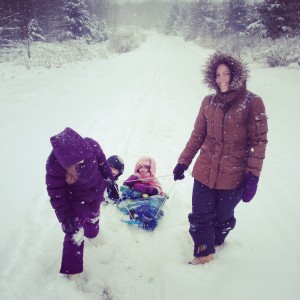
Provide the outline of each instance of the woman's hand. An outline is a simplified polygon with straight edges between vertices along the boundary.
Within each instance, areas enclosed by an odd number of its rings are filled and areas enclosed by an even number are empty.
[[[256,194],[259,177],[256,176],[251,173],[246,173],[245,176],[245,184],[244,191],[242,196],[242,200],[245,202],[250,202]]]
[[[188,168],[186,165],[182,164],[177,164],[174,169],[173,172],[175,182],[177,180],[181,180],[185,178],[184,173]]]

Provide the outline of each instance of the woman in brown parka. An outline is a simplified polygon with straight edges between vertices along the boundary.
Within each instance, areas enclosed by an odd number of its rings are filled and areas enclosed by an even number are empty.
[[[204,98],[194,125],[194,128],[185,148],[179,157],[178,162],[173,171],[174,180],[181,180],[196,154],[200,149],[200,154],[195,163],[192,173],[194,180],[192,203],[192,211],[189,215],[190,227],[189,231],[194,241],[194,257],[190,264],[203,264],[212,261],[216,246],[223,245],[226,237],[235,225],[234,209],[241,199],[245,202],[249,202],[254,197],[263,163],[267,141],[267,119],[263,102],[261,98],[246,89],[246,84],[248,72],[242,61],[230,54],[218,52],[210,56],[204,70],[204,83],[210,88],[214,89],[215,93]]]

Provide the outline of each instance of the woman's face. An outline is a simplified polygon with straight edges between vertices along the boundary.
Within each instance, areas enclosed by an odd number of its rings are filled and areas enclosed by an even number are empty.
[[[222,92],[226,92],[229,90],[229,86],[231,81],[231,72],[229,68],[225,64],[221,64],[217,67],[216,72],[216,82],[218,85],[221,91]]]
[[[143,175],[147,174],[147,172],[148,174],[150,169],[149,166],[146,166],[144,165],[139,168],[139,173]]]

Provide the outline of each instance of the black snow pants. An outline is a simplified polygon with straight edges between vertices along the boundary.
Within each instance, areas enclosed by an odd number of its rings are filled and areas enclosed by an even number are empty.
[[[194,179],[194,183],[192,199],[192,211],[189,215],[190,228],[189,231],[194,242],[194,257],[200,257],[215,253],[214,245],[221,245],[230,231],[235,227],[236,221],[234,214],[234,210],[241,199],[243,191],[243,186],[233,190],[225,190],[211,189]]]

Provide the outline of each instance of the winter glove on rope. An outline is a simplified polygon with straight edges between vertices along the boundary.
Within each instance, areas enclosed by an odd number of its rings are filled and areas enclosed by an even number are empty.
[[[182,164],[177,164],[174,169],[173,172],[175,182],[177,180],[181,180],[185,178],[184,173],[188,168],[186,165]]]

